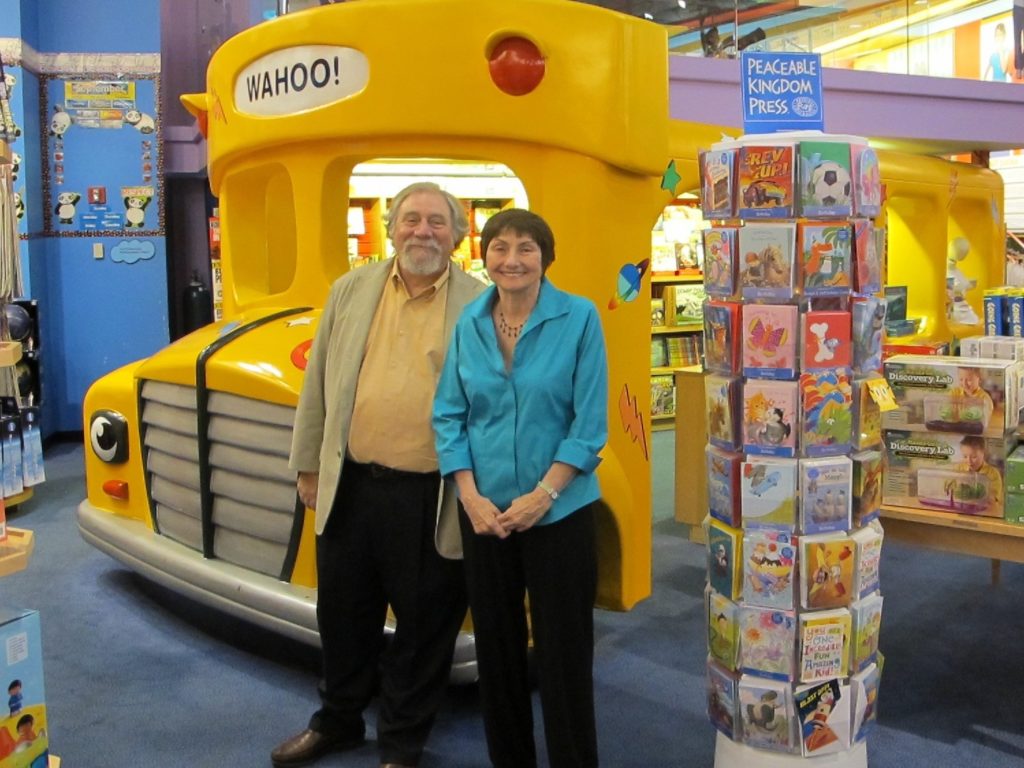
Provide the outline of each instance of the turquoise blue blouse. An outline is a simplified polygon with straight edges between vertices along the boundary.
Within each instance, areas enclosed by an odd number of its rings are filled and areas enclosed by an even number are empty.
[[[533,491],[554,461],[566,463],[580,470],[537,524],[553,523],[600,496],[595,470],[601,460],[598,454],[607,440],[607,365],[603,334],[597,310],[590,301],[559,290],[544,277],[536,305],[522,331],[514,351],[511,371],[506,371],[490,312],[497,294],[494,285],[466,306],[456,325],[435,397],[433,419],[440,470],[445,477],[458,470],[472,469],[479,492],[504,511],[517,496]]]

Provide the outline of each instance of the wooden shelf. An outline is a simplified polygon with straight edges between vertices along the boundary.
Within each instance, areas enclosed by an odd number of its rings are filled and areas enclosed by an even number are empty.
[[[992,559],[1024,563],[1024,526],[1013,525],[997,518],[965,515],[886,505],[882,507],[881,514],[886,536],[905,543],[950,552],[968,554]]]
[[[703,331],[703,324],[699,322],[694,322],[673,326],[652,326],[651,333],[655,334],[690,333]]]
[[[655,284],[676,283],[698,283],[703,282],[703,276],[701,273],[693,274],[678,274],[652,273],[651,282]]]

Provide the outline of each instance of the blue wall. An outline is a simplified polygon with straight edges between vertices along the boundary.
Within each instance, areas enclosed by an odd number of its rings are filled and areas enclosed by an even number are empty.
[[[76,208],[79,215],[97,212],[84,200],[87,186],[105,186],[110,211],[125,211],[120,195],[122,186],[157,185],[159,134],[142,135],[128,124],[118,130],[90,130],[74,125],[63,139],[65,184],[55,185],[56,145],[48,129],[54,106],[64,101],[60,72],[48,84],[50,112],[41,126],[40,78],[23,68],[13,69],[18,81],[14,102],[15,118],[24,131],[12,147],[25,159],[16,189],[22,188],[27,210],[20,229],[29,236],[22,246],[25,294],[40,301],[44,435],[82,429],[82,403],[86,391],[95,379],[131,361],[148,356],[168,343],[166,243],[164,236],[138,236],[127,230],[84,232],[83,218],[61,227],[55,216],[50,230],[44,230],[44,208],[54,214],[53,197],[59,191],[78,191],[83,198]],[[160,53],[160,0],[0,0],[0,37],[19,37],[39,53]],[[138,240],[153,250],[150,259],[116,261],[111,255],[116,246]],[[140,143],[150,139],[153,146],[152,180],[141,178]],[[158,206],[147,207],[145,231],[158,229]],[[43,169],[50,169],[51,199],[43,197]],[[147,107],[139,106],[155,117],[157,108],[148,82]],[[103,259],[93,258],[94,243],[103,246]],[[67,73],[68,77],[100,79],[89,74]],[[74,236],[53,236],[54,230]]]

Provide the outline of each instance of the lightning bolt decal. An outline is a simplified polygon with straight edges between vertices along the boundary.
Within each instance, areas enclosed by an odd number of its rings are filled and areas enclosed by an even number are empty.
[[[619,412],[625,433],[630,436],[634,442],[639,442],[645,460],[649,460],[647,439],[642,416],[637,404],[637,399],[629,394],[628,384],[624,384],[619,399]]]

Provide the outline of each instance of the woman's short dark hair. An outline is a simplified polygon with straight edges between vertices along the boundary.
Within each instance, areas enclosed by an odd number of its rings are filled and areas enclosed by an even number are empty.
[[[489,218],[481,232],[481,254],[485,261],[490,240],[504,232],[511,231],[518,235],[531,237],[540,248],[542,272],[546,271],[555,258],[555,247],[554,236],[550,227],[542,217],[528,210],[514,208],[501,211]]]

